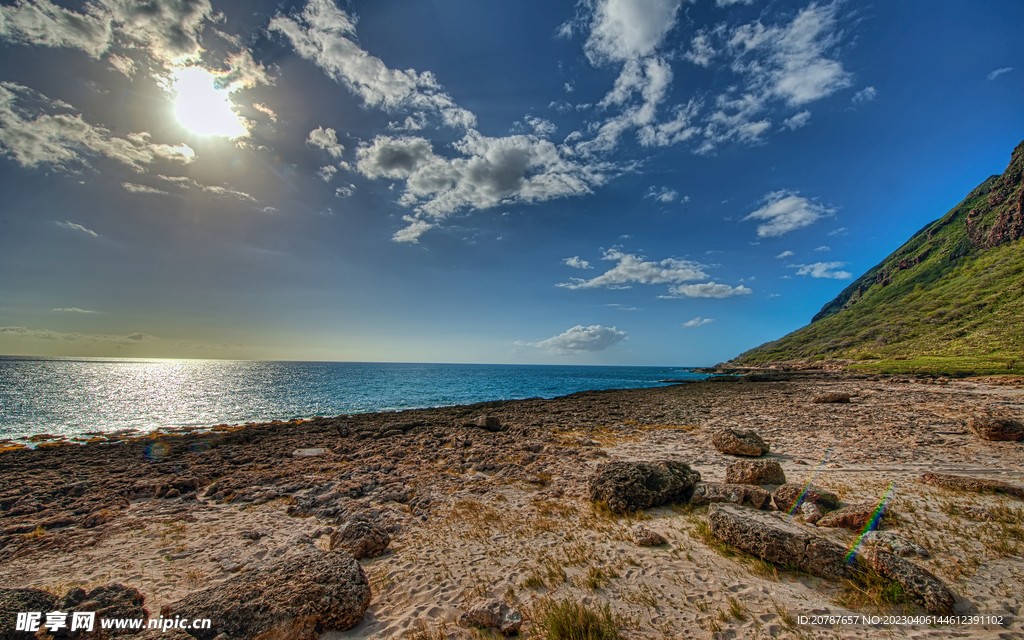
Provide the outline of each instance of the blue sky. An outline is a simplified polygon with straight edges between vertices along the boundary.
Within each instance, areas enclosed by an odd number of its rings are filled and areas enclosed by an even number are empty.
[[[0,7],[0,354],[388,361],[711,365],[798,328],[848,284],[1006,164],[1024,134],[1024,6],[1019,2],[770,2],[765,0],[395,1],[218,2],[213,0],[96,0],[90,3],[19,0]]]

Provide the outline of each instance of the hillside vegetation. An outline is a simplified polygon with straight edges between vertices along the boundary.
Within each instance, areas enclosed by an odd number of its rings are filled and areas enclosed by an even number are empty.
[[[740,355],[732,364],[761,367],[770,363],[833,359],[862,360],[862,368],[898,371],[927,370],[958,372],[992,372],[1024,368],[1024,190],[1024,141],[1013,152],[1008,170],[983,182],[946,215],[925,227],[887,258],[856,280],[818,313],[806,327]]]

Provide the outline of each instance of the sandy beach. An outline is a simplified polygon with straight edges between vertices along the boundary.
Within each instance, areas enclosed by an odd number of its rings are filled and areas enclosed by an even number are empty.
[[[623,638],[1024,638],[1019,595],[1024,592],[1024,500],[1009,495],[942,488],[920,481],[929,472],[1024,485],[1024,442],[983,441],[966,427],[971,417],[987,414],[1020,418],[1024,413],[1024,382],[1019,378],[940,380],[798,372],[622,391],[587,392],[550,400],[537,399],[212,429],[206,433],[182,433],[0,452],[0,588],[39,588],[60,596],[72,589],[120,583],[139,590],[151,615],[192,593],[303,554],[329,552],[332,534],[349,521],[370,522],[389,533],[390,544],[381,556],[360,560],[373,594],[360,623],[346,631],[325,630],[322,640],[487,637],[484,632],[457,626],[460,615],[478,598],[503,601],[523,614],[522,637],[544,637],[539,622],[547,605],[568,600],[611,613]],[[826,579],[774,565],[721,544],[707,530],[707,505],[673,504],[619,516],[590,501],[589,483],[602,464],[614,461],[676,461],[686,463],[708,483],[721,483],[737,457],[717,452],[711,436],[723,428],[753,429],[767,442],[788,483],[812,483],[837,495],[842,504],[881,502],[889,508],[881,527],[928,552],[908,560],[942,580],[956,596],[956,615],[996,616],[984,624],[803,623],[801,616],[925,615],[921,604],[911,599],[880,605],[856,581]],[[849,550],[857,543],[856,530],[813,526],[797,515],[791,524]],[[646,548],[633,542],[637,525],[664,536],[666,544]],[[849,402],[814,403],[815,397],[847,393]]]

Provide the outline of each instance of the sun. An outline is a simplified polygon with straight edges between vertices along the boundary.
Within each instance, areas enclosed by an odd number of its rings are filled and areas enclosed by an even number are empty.
[[[232,109],[228,88],[217,86],[218,75],[198,67],[188,67],[176,71],[171,75],[172,89],[175,94],[174,107],[176,117],[182,125],[197,135],[215,135],[232,139],[246,135],[248,130],[243,121]]]

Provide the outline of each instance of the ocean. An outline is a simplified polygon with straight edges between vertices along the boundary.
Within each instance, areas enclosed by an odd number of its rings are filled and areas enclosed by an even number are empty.
[[[131,429],[145,432],[160,428],[196,427],[346,414],[456,405],[487,401],[539,397],[550,398],[586,390],[620,389],[662,386],[664,380],[701,379],[706,376],[683,367],[576,366],[298,362],[89,358],[44,358],[0,357],[0,439],[22,440],[34,434],[47,433],[71,438],[89,433],[108,433]]]

